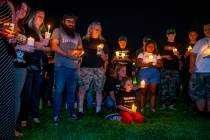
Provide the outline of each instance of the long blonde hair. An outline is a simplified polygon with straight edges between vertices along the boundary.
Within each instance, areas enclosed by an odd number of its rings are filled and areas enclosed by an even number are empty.
[[[101,23],[97,21],[96,21],[94,22],[93,22],[89,25],[85,36],[84,37],[84,38],[89,39],[91,38],[93,30],[95,27],[95,26],[99,26],[101,30],[102,33],[102,30]],[[100,40],[104,40],[104,38],[100,32],[99,38]]]
[[[118,79],[119,77],[118,73],[121,69],[125,67],[127,72],[127,68],[126,65],[120,64],[119,64],[115,67],[114,72],[112,76],[113,78]],[[126,75],[127,77],[127,74]]]

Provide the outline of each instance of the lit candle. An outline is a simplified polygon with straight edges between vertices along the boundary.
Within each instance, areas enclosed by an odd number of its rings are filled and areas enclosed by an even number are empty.
[[[130,109],[134,112],[136,112],[137,108],[134,103],[132,106],[132,109]]]
[[[45,31],[45,39],[50,39],[51,34],[50,31],[50,27],[52,26],[48,25],[48,29],[46,33]]]
[[[50,27],[52,26],[48,25],[48,32],[50,32]]]
[[[97,46],[97,55],[101,55],[103,52],[104,44],[101,44]]]
[[[187,48],[189,52],[192,50],[192,46],[191,45]]]
[[[210,55],[210,45],[207,50],[208,55]]]
[[[173,50],[173,53],[176,53],[177,51],[177,49],[175,47]]]
[[[27,45],[30,47],[34,47],[34,45],[35,39],[31,37],[30,36],[27,40]]]
[[[6,31],[11,34],[12,33],[14,32],[14,25],[15,27],[14,23],[7,22],[9,23],[4,23],[4,26],[9,26],[9,27]]]
[[[122,58],[123,60],[125,56],[125,55],[126,54],[122,52],[121,54]]]
[[[119,58],[119,51],[116,51],[115,53],[117,58]]]
[[[145,88],[146,85],[145,80],[142,80],[140,83],[140,88]]]

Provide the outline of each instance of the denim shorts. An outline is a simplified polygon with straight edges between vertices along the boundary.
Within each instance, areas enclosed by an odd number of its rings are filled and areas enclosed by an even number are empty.
[[[147,83],[145,84],[156,84],[160,83],[160,73],[158,69],[156,68],[145,68],[141,69],[138,73],[138,80],[139,82],[143,80]]]

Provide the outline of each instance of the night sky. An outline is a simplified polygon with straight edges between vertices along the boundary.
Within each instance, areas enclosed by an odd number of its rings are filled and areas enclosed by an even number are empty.
[[[202,2],[202,0],[196,2],[178,1],[173,0],[163,1],[158,0],[154,1],[150,0],[145,1],[131,2],[135,0],[100,0],[96,1],[86,0],[60,0],[56,2],[51,0],[28,0],[28,1],[32,8],[32,10],[38,9],[42,9],[46,11],[46,23],[50,23],[54,27],[58,26],[63,13],[68,12],[76,14],[79,18],[77,27],[77,31],[83,36],[86,32],[88,25],[93,21],[101,21],[103,29],[103,34],[107,41],[111,49],[116,46],[118,36],[122,35],[126,35],[128,39],[129,46],[135,50],[140,46],[142,42],[142,38],[145,36],[149,36],[156,40],[157,42],[161,42],[165,40],[165,30],[169,27],[175,27],[177,31],[177,36],[176,40],[180,42],[184,42],[187,36],[187,32],[192,26],[197,28],[197,29],[201,30],[200,24],[204,21],[210,18],[210,13],[209,2]],[[15,3],[19,0],[14,0]]]

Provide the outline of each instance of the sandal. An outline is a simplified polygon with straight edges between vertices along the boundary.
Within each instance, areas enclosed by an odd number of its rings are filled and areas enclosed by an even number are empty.
[[[18,132],[15,128],[14,131],[15,137],[22,137],[23,135],[23,133],[19,131]]]

